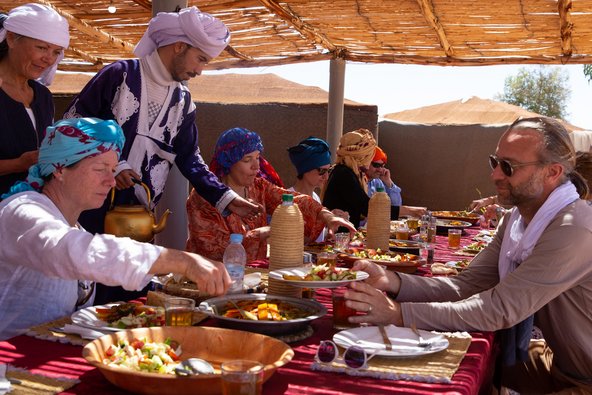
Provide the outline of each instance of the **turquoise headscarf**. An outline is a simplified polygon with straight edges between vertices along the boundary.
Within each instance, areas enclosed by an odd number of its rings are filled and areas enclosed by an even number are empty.
[[[50,175],[56,170],[70,166],[85,158],[99,155],[111,150],[116,152],[119,159],[125,140],[121,127],[113,120],[104,120],[89,117],[68,119],[59,121],[46,129],[46,134],[39,151],[38,163],[30,167],[26,181],[20,181],[14,184],[8,192],[2,195],[2,200],[16,193],[32,190],[40,191],[44,183],[43,177]]]

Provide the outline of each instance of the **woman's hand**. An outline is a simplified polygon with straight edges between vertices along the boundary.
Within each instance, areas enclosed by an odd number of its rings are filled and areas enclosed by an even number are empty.
[[[264,209],[262,205],[252,201],[243,198],[238,196],[228,204],[227,209],[241,217],[251,219],[259,215],[264,214]]]
[[[261,240],[262,241],[266,241],[270,236],[271,227],[269,226],[265,226],[257,228],[248,231],[247,234],[248,236],[257,238]]]
[[[497,197],[495,195],[475,200],[474,199],[468,207],[470,211],[476,212],[483,208],[497,203]]]
[[[336,215],[324,208],[319,214],[320,218],[325,224],[328,228],[330,237],[333,237],[338,228],[343,227],[347,228],[352,236],[356,231],[356,230],[352,223],[347,220]]]
[[[336,216],[344,219],[349,221],[349,213],[340,209],[334,209],[330,211]]]
[[[205,294],[212,295],[222,295],[227,291],[231,283],[231,280],[222,262],[214,261],[197,254],[187,252],[179,250],[164,248],[158,258],[153,264],[149,271],[151,274],[173,273],[183,275],[197,284],[197,288]]]
[[[400,304],[387,297],[383,292],[364,282],[355,282],[351,284],[351,288],[345,292],[346,306],[366,313],[365,315],[350,316],[347,320],[351,323],[364,323],[380,325],[384,325],[393,324],[399,326],[403,325],[402,316],[400,308]]]
[[[32,150],[34,151],[29,151],[25,152],[18,157],[20,170],[18,171],[27,172],[30,167],[38,162],[38,158],[39,152],[38,150]]]

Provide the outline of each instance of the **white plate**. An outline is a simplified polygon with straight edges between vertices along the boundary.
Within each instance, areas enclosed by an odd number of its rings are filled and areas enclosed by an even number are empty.
[[[351,280],[329,281],[315,281],[293,280],[285,280],[283,277],[284,274],[289,275],[304,276],[310,271],[310,267],[293,267],[269,272],[269,278],[282,281],[297,287],[310,288],[334,288],[344,286],[349,283],[356,281],[366,280],[369,276],[366,272],[356,271],[356,278]]]
[[[379,330],[377,326],[360,327],[344,330],[337,333],[333,336],[333,341],[338,345],[345,348],[354,345],[362,347],[368,353],[388,357],[413,357],[435,353],[446,349],[449,345],[448,340],[441,334],[437,334],[419,329],[419,331],[423,339],[431,343],[430,347],[422,347],[418,346],[418,337],[408,328],[399,327],[392,325],[388,325],[385,329],[392,344],[392,350],[387,350]]]
[[[96,308],[109,308],[115,305],[119,305],[116,303],[114,304],[110,304],[99,306],[92,306],[79,310],[75,312],[71,315],[71,319],[74,324],[93,329],[104,331],[116,332],[122,330],[118,328],[110,327],[107,322],[101,320],[97,318],[96,312]]]

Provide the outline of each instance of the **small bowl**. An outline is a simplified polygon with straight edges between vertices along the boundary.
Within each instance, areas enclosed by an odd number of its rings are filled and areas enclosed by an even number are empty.
[[[81,353],[88,363],[98,368],[109,382],[120,388],[139,394],[169,394],[184,395],[201,394],[221,394],[221,383],[220,366],[222,362],[240,359],[256,360],[264,364],[264,381],[270,378],[278,367],[285,365],[293,358],[294,352],[286,343],[264,335],[228,329],[205,327],[154,327],[126,330],[103,336],[87,344]],[[112,367],[102,363],[105,353],[109,346],[121,339],[131,340],[146,337],[148,341],[161,342],[168,338],[178,341],[183,349],[181,356],[182,360],[194,357],[204,359],[213,365],[215,374],[182,377],[173,375],[139,372],[120,367]]]

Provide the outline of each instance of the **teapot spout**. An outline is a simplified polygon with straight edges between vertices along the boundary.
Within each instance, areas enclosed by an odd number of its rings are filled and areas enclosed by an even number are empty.
[[[162,215],[159,222],[157,224],[153,225],[153,234],[155,234],[159,233],[164,230],[167,221],[168,215],[172,213],[171,212],[168,208]]]

